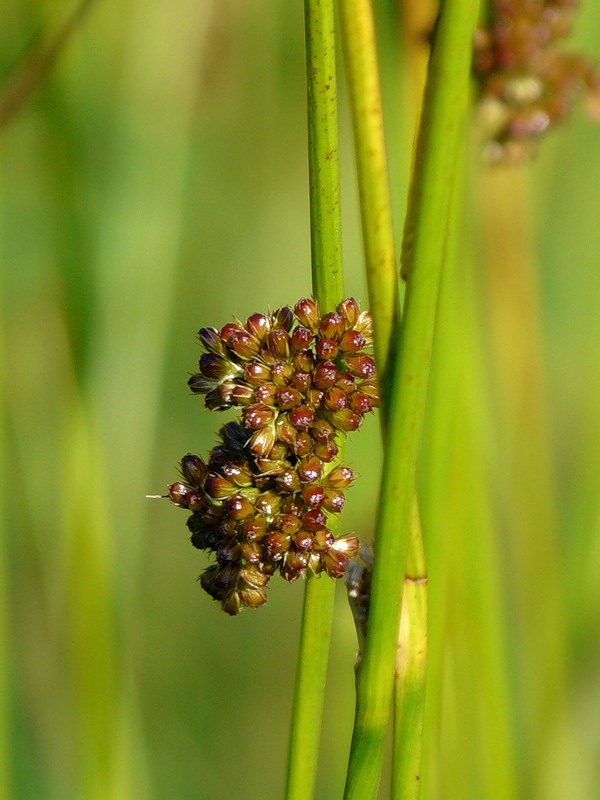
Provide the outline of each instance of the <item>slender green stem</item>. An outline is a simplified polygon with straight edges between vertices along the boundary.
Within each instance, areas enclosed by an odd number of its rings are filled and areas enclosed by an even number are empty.
[[[386,155],[373,16],[371,0],[340,0],[341,27],[353,122],[366,263],[371,307],[375,326],[375,350],[381,373],[387,372],[386,364],[394,358],[393,348],[398,318],[398,284]],[[426,600],[427,584],[421,528],[417,500],[415,495],[408,555],[408,572],[405,582],[398,643],[398,661],[396,669],[394,759],[392,786],[395,798],[417,796],[421,766],[423,713],[425,692],[427,627]],[[386,382],[382,381],[383,397],[382,430],[385,443],[387,410],[394,400],[386,394]]]
[[[346,800],[368,800],[376,797],[382,768],[385,740],[393,689],[393,679],[402,586],[397,576],[404,574],[417,461],[424,418],[438,292],[444,256],[456,156],[467,107],[472,40],[477,14],[478,0],[446,0],[442,5],[430,63],[405,232],[404,261],[407,289],[398,353],[393,368],[391,397],[394,401],[390,408],[377,529],[370,617],[366,649],[358,677],[356,715],[345,794]]]
[[[312,268],[313,293],[322,311],[333,310],[344,297],[342,262],[338,147],[337,102],[333,0],[305,0],[310,192]],[[292,719],[286,794],[287,800],[308,800],[313,794],[315,781],[333,611],[335,585],[332,581],[309,575],[306,584]]]

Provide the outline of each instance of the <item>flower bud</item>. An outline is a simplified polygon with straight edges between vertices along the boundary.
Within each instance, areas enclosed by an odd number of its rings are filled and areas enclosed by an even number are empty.
[[[269,366],[259,361],[252,361],[245,367],[244,377],[246,382],[251,386],[259,386],[269,381],[271,377],[271,370]]]
[[[257,403],[247,407],[243,411],[243,417],[244,425],[251,430],[258,430],[272,423],[275,418],[275,413],[273,408],[261,403]]]
[[[222,472],[229,481],[233,482],[236,486],[246,488],[252,486],[253,482],[252,474],[248,465],[245,461],[240,461],[238,462],[230,462],[222,466]]]
[[[293,359],[293,366],[295,370],[303,372],[311,373],[317,361],[310,350],[302,350],[295,355]]]
[[[233,539],[225,540],[217,547],[216,556],[220,563],[236,562],[239,561],[241,553],[239,544]]]
[[[299,432],[293,449],[295,455],[301,458],[307,455],[312,451],[314,443],[313,439],[309,433],[305,432]]]
[[[297,436],[297,432],[290,420],[288,414],[283,414],[278,417],[276,424],[277,439],[291,447],[295,445]]]
[[[311,509],[304,514],[302,518],[302,527],[310,531],[318,531],[326,527],[327,521],[326,515],[321,509],[317,508],[318,509]]]
[[[312,534],[305,530],[301,530],[292,537],[293,542],[297,549],[302,552],[309,553],[314,549],[314,538]]]
[[[293,332],[291,338],[291,350],[293,354],[295,354],[302,350],[306,350],[310,345],[314,338],[314,334],[308,328],[298,327]]]
[[[317,389],[311,389],[307,394],[307,404],[311,406],[316,410],[322,407],[323,397],[323,392]]]
[[[233,453],[241,453],[244,447],[245,442],[247,438],[247,433],[242,427],[239,422],[232,421],[222,426],[219,432],[219,435],[222,440],[224,445],[227,450]]]
[[[268,348],[275,357],[283,359],[288,359],[290,352],[290,337],[286,330],[282,328],[277,328],[267,335],[267,340]]]
[[[300,487],[300,481],[298,475],[294,469],[288,469],[276,476],[275,483],[279,491],[286,493],[293,493],[299,491]]]
[[[362,417],[357,413],[346,408],[341,410],[330,413],[329,418],[330,421],[335,428],[344,432],[348,432],[356,430],[362,425]]]
[[[314,533],[314,537],[315,549],[322,551],[328,550],[332,545],[334,541],[333,535],[330,531],[324,528]]]
[[[266,383],[256,388],[254,394],[256,402],[271,406],[276,405],[277,389],[273,383]]]
[[[282,498],[274,492],[263,492],[257,499],[255,503],[256,510],[258,511],[267,517],[272,517],[277,513],[281,505]]]
[[[338,411],[346,407],[347,395],[342,389],[336,386],[333,386],[323,394],[323,406],[330,411]]]
[[[360,545],[360,541],[357,536],[346,535],[336,539],[332,545],[331,549],[345,554],[349,558],[355,558],[358,553]]]
[[[213,380],[208,379],[201,374],[193,374],[188,380],[188,385],[193,393],[198,394],[205,394],[210,391],[215,384]]]
[[[242,495],[235,495],[226,500],[226,512],[230,518],[237,521],[245,519],[254,514],[254,506],[249,500]]]
[[[299,478],[302,483],[313,483],[320,478],[322,470],[322,465],[321,461],[317,456],[313,455],[302,459],[296,467]]]
[[[221,598],[214,598],[217,599],[221,599],[221,609],[231,616],[234,616],[238,614],[242,603],[241,597],[237,591],[231,591],[231,593],[225,595]]]
[[[323,568],[330,577],[337,579],[343,576],[349,560],[346,555],[331,548],[328,551],[324,552],[321,558]]]
[[[308,554],[306,553],[295,550],[291,550],[286,554],[285,563],[286,570],[281,572],[282,576],[283,577],[290,582],[292,582],[302,576],[308,564]]]
[[[338,376],[336,365],[329,361],[321,361],[315,368],[313,372],[313,385],[319,389],[325,390],[333,386]]]
[[[309,390],[311,386],[311,373],[298,370],[295,370],[292,376],[292,382],[296,389],[301,393],[306,394]]]
[[[375,374],[375,362],[371,357],[365,354],[350,354],[345,356],[344,361],[345,364],[350,373],[356,377],[366,379],[372,378]]]
[[[357,331],[363,335],[367,344],[371,345],[373,338],[373,326],[371,312],[367,310],[362,312],[361,312],[354,327]]]
[[[265,538],[265,547],[267,552],[271,558],[275,558],[279,557],[289,549],[291,539],[290,535],[286,535],[280,531],[274,531]]]
[[[345,495],[339,490],[329,489],[324,494],[323,507],[328,511],[332,513],[339,513],[342,511],[345,504]]]
[[[353,471],[349,467],[343,466],[338,466],[331,470],[325,477],[323,483],[329,488],[342,490],[348,487],[353,482],[355,475]]]
[[[324,338],[319,338],[316,347],[317,355],[320,360],[332,360],[336,358],[339,352],[339,347],[332,339]]]
[[[264,314],[256,313],[247,318],[246,325],[247,330],[261,342],[264,340],[270,329],[270,324],[268,319]]]
[[[255,456],[264,457],[268,457],[270,454],[276,439],[276,432],[275,425],[269,425],[256,431],[251,437],[249,441],[249,446],[250,450]]]
[[[259,564],[262,560],[262,551],[260,545],[256,542],[246,542],[238,546],[242,557],[247,562],[251,564]]]
[[[212,353],[206,353],[201,356],[199,363],[200,372],[208,379],[216,381],[221,381],[235,373],[235,369],[230,360],[222,356]]]
[[[338,313],[344,318],[347,328],[352,328],[355,324],[358,318],[359,312],[358,304],[354,298],[348,298],[340,303],[337,308]]]
[[[243,327],[235,323],[229,323],[222,327],[219,333],[219,336],[222,342],[228,344],[230,339],[234,334],[243,333],[241,334],[247,333]]]
[[[199,457],[188,453],[181,461],[181,472],[185,480],[192,486],[199,489],[203,484],[207,476],[207,467],[203,460]]]
[[[308,405],[301,405],[291,410],[288,415],[290,423],[298,430],[308,430],[314,419],[314,412]]]
[[[299,531],[301,527],[301,522],[298,516],[291,514],[282,514],[278,519],[277,525],[281,530],[281,532],[287,536],[293,535]]]
[[[202,328],[198,333],[198,337],[203,347],[209,352],[220,354],[224,353],[224,347],[218,332],[215,328],[209,327],[207,328]]]
[[[289,331],[293,325],[294,317],[292,310],[289,306],[285,306],[276,310],[272,318],[272,327],[274,328],[279,327]]]
[[[188,497],[193,491],[192,487],[182,482],[178,482],[168,486],[168,495],[172,502],[177,506],[184,508],[188,508]]]
[[[272,382],[278,387],[286,386],[291,380],[293,373],[293,368],[288,363],[275,363],[272,367]]]
[[[320,314],[317,303],[313,299],[305,298],[297,302],[294,308],[294,312],[301,325],[309,329],[314,332],[318,330]]]
[[[230,406],[230,401],[224,400],[222,399],[220,391],[221,387],[208,392],[205,397],[205,406],[209,411],[222,410]],[[229,390],[233,391],[231,385],[224,390],[224,395],[226,398],[229,394]]]
[[[331,424],[324,419],[318,417],[315,420],[311,428],[312,437],[319,443],[326,443],[332,441],[335,435],[335,430]]]
[[[190,510],[194,512],[199,511],[205,506],[207,501],[204,492],[191,492],[187,497],[187,504]]]
[[[249,360],[258,354],[260,350],[259,340],[246,331],[240,331],[233,334],[227,341],[227,349],[243,360]]]
[[[302,398],[300,392],[292,387],[287,386],[280,389],[277,393],[277,405],[283,410],[288,410],[300,404]]]
[[[325,498],[325,491],[321,486],[311,485],[306,485],[302,491],[302,498],[309,508],[320,508]]]
[[[361,415],[363,415],[372,411],[373,405],[370,397],[369,397],[364,393],[360,391],[356,391],[349,397],[349,405],[352,410]]]
[[[231,396],[230,403],[237,406],[244,406],[252,403],[254,399],[254,391],[252,387],[244,384],[235,384]]]
[[[332,441],[327,443],[316,443],[313,449],[314,455],[322,461],[322,462],[329,463],[335,459],[339,451],[336,443]]]
[[[321,321],[319,327],[320,333],[325,337],[338,342],[344,332],[346,327],[344,319],[340,314],[334,312],[325,315]]]
[[[210,475],[206,478],[205,485],[205,490],[209,496],[215,499],[220,499],[228,497],[237,489],[234,483],[230,481],[226,478],[220,475]]]
[[[243,522],[240,532],[244,539],[248,542],[253,542],[261,540],[265,535],[267,531],[267,522],[265,517],[259,514]],[[258,511],[258,500],[256,506]]]
[[[253,608],[257,608],[266,603],[267,599],[266,592],[261,588],[254,588],[242,586],[238,590],[239,600],[244,607]]]
[[[362,334],[355,330],[348,330],[341,338],[339,344],[339,348],[342,353],[357,353],[366,347],[366,341]]]

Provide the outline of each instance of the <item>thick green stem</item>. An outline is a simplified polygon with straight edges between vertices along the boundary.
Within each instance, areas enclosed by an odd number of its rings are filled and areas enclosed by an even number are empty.
[[[312,271],[313,293],[322,312],[333,310],[344,297],[342,261],[338,144],[337,101],[333,0],[305,0],[305,14],[309,151]],[[309,575],[306,585],[291,730],[286,795],[287,800],[307,800],[313,795],[316,773],[333,611],[335,584],[330,580]]]
[[[404,272],[407,278],[407,290],[398,353],[393,366],[388,425],[378,520],[370,615],[366,649],[357,682],[357,706],[345,795],[346,800],[368,800],[377,796],[383,761],[384,748],[392,695],[402,584],[397,577],[404,574],[417,462],[424,418],[438,293],[445,251],[456,158],[467,109],[472,40],[478,9],[477,0],[447,0],[442,4],[429,69],[404,241]]]

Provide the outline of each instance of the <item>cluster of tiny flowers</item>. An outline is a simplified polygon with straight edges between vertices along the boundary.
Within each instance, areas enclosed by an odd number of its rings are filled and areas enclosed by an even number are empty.
[[[590,115],[600,117],[600,72],[583,56],[561,52],[556,45],[571,33],[573,17],[578,5],[578,0],[492,0],[489,7],[489,24],[476,32],[473,69],[480,85],[480,116],[486,142],[484,156],[489,162],[517,162],[533,154],[539,137],[556,124],[568,117],[577,100],[585,94]]]
[[[321,316],[315,300],[303,299],[293,308],[285,307],[270,315],[254,314],[244,323],[230,323],[221,329],[203,328],[198,336],[205,351],[199,361],[199,372],[188,380],[193,393],[204,394],[207,409],[241,408],[241,417],[220,429],[220,440],[206,461],[195,455],[186,455],[181,462],[181,480],[169,487],[169,496],[176,505],[193,511],[187,522],[193,545],[214,554],[216,559],[200,577],[201,585],[232,616],[243,607],[258,607],[266,602],[266,583],[277,572],[290,583],[306,575],[307,570],[340,578],[359,548],[356,536],[333,537],[328,518],[341,512],[345,501],[344,491],[354,480],[352,469],[335,464],[338,436],[360,428],[365,415],[379,404],[374,361],[366,351],[372,342],[372,318],[351,298],[341,303],[336,312]]]

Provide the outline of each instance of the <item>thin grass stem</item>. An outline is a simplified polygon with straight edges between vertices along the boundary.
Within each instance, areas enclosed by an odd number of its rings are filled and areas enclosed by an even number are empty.
[[[394,362],[391,386],[388,429],[378,518],[370,617],[366,648],[357,683],[357,706],[345,794],[346,800],[368,800],[377,796],[383,762],[384,748],[393,690],[393,679],[402,584],[397,576],[404,574],[417,461],[424,418],[439,285],[444,261],[456,158],[467,108],[472,40],[478,9],[477,0],[447,0],[442,6],[430,63],[404,238],[404,273],[407,279],[407,290],[397,358]]]
[[[344,297],[342,262],[336,72],[333,0],[305,0],[305,18],[310,192],[311,245],[313,293],[322,312],[333,310]],[[330,580],[309,575],[306,582],[290,739],[286,795],[287,800],[308,800],[314,792],[333,613],[335,586]]]

